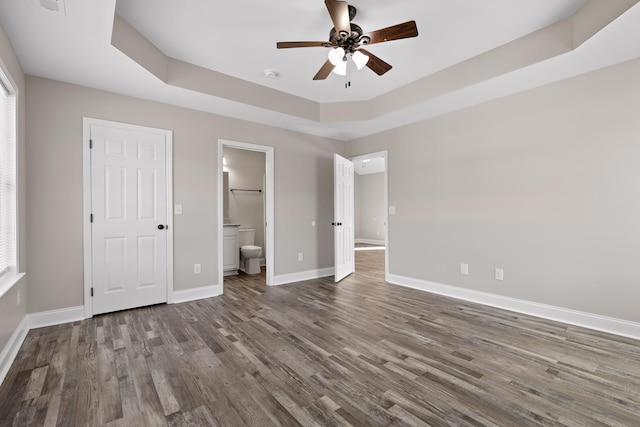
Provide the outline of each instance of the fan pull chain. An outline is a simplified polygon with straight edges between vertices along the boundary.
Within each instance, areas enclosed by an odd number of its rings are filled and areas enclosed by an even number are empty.
[[[350,69],[351,71],[350,63],[348,60],[346,65],[345,84],[345,89],[347,89],[351,86],[350,75]]]

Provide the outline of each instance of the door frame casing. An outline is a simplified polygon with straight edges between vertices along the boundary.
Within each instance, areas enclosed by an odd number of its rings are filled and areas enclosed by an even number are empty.
[[[388,196],[388,150],[385,150],[377,152],[355,156],[348,159],[353,162],[366,159],[371,159],[380,157],[384,157],[384,193],[383,197],[384,205],[384,221],[386,225],[385,228],[385,281],[388,281],[389,273],[389,228],[390,230],[389,223]],[[354,198],[355,196],[355,187],[354,189]],[[354,228],[354,235],[355,233],[355,226]]]
[[[218,195],[217,199],[218,207],[218,282],[222,287],[222,291],[224,294],[223,249],[223,224],[224,220],[223,215],[223,151],[225,147],[251,151],[261,152],[265,154],[265,178],[266,184],[265,193],[265,210],[266,214],[265,223],[265,247],[266,254],[265,258],[266,270],[266,285],[270,286],[274,285],[274,270],[275,258],[274,249],[275,245],[274,220],[274,192],[275,188],[274,179],[274,147],[222,139],[218,139],[218,157],[217,161],[218,169]]]
[[[84,306],[85,318],[93,317],[93,303],[91,292],[93,271],[92,270],[92,237],[90,216],[92,212],[91,205],[92,194],[91,183],[91,153],[90,148],[91,126],[96,125],[114,127],[125,130],[159,134],[165,136],[166,165],[166,179],[167,203],[166,210],[168,230],[167,235],[167,250],[165,263],[167,275],[167,303],[173,303],[173,219],[172,210],[173,202],[172,167],[173,163],[172,148],[172,142],[173,134],[171,130],[162,129],[111,121],[87,117],[83,117],[83,136],[82,140],[83,148],[83,254],[84,270],[83,274],[84,290]]]

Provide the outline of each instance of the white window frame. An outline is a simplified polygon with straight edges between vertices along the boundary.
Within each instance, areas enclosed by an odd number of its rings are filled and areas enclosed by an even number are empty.
[[[16,86],[4,70],[0,62],[0,89],[4,105],[0,106],[0,121],[6,121],[3,126],[0,122],[0,131],[7,134],[0,136],[0,156],[4,156],[0,161],[0,190],[5,196],[4,203],[0,203],[0,237],[7,236],[5,250],[6,266],[0,266],[0,297],[7,293],[20,279],[25,273],[19,273],[18,262],[18,218],[17,211],[18,189],[17,173],[18,167],[17,157],[18,123],[17,119],[18,101]]]

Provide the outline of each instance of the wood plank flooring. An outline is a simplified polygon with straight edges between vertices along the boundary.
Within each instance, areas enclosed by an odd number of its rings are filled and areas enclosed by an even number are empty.
[[[384,251],[357,251],[357,272],[336,286],[330,278],[271,288],[264,286],[264,277],[243,275],[225,279],[225,296],[175,305],[161,305],[98,316],[84,321],[30,331],[0,391],[0,426],[350,426],[640,426],[640,342],[383,283]]]

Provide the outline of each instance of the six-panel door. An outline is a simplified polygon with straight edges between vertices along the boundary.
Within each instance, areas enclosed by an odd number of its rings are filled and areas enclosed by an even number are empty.
[[[167,232],[166,143],[164,135],[151,132],[120,129],[115,127],[91,125],[92,148],[91,152],[92,224],[92,259],[93,315],[108,312],[167,302]]]

